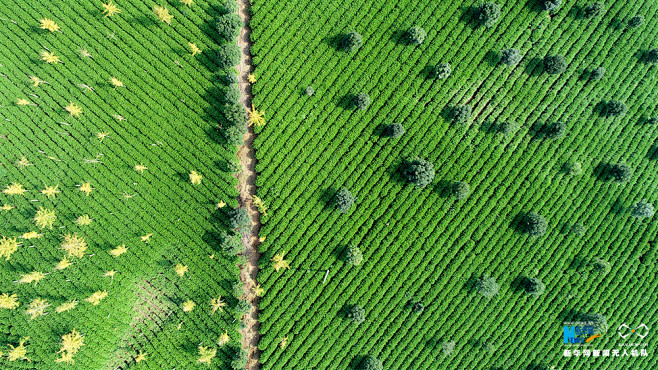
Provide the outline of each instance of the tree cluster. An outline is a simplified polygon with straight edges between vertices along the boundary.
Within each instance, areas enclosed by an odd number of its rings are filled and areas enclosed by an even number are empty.
[[[359,93],[355,95],[353,102],[354,106],[358,109],[362,110],[366,110],[367,108],[370,104],[370,98],[368,94],[364,92],[359,92]]]
[[[471,106],[467,105],[460,105],[462,106],[458,106],[453,110],[452,114],[453,122],[454,122],[458,124],[467,124],[469,121],[470,117],[472,113],[472,109]]]
[[[551,75],[560,74],[566,71],[567,65],[566,61],[564,57],[560,55],[556,56],[546,56],[543,61],[544,63],[544,69],[547,74]]]
[[[607,175],[617,182],[623,183],[629,180],[632,174],[632,170],[629,166],[625,164],[620,163],[618,164],[608,164],[606,169]]]
[[[562,0],[539,0],[541,6],[543,10],[550,12],[553,12],[558,10],[562,4]]]
[[[410,44],[415,45],[419,45],[423,43],[427,35],[425,30],[421,27],[415,26],[410,29],[407,34],[407,39]]]
[[[387,125],[385,128],[385,135],[386,135],[393,138],[398,138],[402,136],[406,131],[403,125],[399,123],[394,123]]]
[[[441,63],[432,68],[430,75],[435,78],[441,79],[445,79],[449,77],[451,73],[452,69],[451,70],[451,65],[447,63]]]
[[[432,182],[435,176],[435,172],[433,164],[423,159],[417,158],[408,164],[403,173],[409,182],[413,183],[416,187],[420,188],[424,188]]]
[[[365,320],[365,311],[362,307],[358,305],[351,306],[347,313],[347,318],[357,324],[362,324]]]

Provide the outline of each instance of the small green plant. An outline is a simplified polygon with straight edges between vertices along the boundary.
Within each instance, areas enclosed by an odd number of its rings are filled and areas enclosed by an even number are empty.
[[[567,65],[566,61],[564,57],[560,55],[556,56],[546,56],[543,61],[544,63],[544,69],[547,74],[552,75],[560,74],[566,71]]]
[[[432,68],[430,75],[434,78],[443,79],[445,79],[449,77],[452,71],[451,65],[447,63],[441,63]]]
[[[368,94],[364,92],[359,92],[361,93],[356,94],[353,101],[354,106],[360,110],[366,110],[367,108],[370,104],[370,98]]]
[[[363,260],[363,256],[361,250],[357,247],[359,246],[350,245],[346,248],[345,253],[345,261],[349,264],[355,266],[357,266],[361,264]]]
[[[478,9],[478,18],[481,24],[488,28],[492,27],[499,21],[501,14],[501,7],[499,4],[492,2],[488,2],[481,5]]]
[[[611,267],[610,263],[600,258],[595,258],[591,263],[592,269],[598,276],[602,276],[606,275],[610,272],[611,268]]]
[[[501,57],[500,62],[505,65],[510,66],[514,66],[518,64],[522,58],[522,56],[519,50],[517,49],[511,48],[509,49],[503,50],[501,53]]]
[[[443,353],[446,356],[450,356],[454,351],[456,343],[453,341],[449,341],[451,342],[443,342],[441,345]]]
[[[571,176],[577,176],[582,174],[582,166],[580,162],[572,162],[567,165],[566,168],[567,173]]]
[[[459,181],[452,184],[452,195],[458,200],[462,200],[466,198],[467,198],[470,193],[470,187],[468,183]]]

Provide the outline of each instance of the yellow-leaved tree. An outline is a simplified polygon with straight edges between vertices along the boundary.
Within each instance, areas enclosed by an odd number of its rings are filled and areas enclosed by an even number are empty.
[[[210,364],[212,360],[216,355],[217,349],[213,348],[205,347],[201,345],[200,344],[198,348],[199,350],[199,356],[200,356],[197,360],[197,362],[201,363]]]
[[[61,358],[54,360],[57,362],[74,363],[73,355],[77,353],[84,344],[84,335],[82,335],[74,329],[73,329],[71,333],[66,334],[62,336],[61,348],[57,353],[62,353]]]
[[[188,267],[187,265],[183,265],[179,263],[174,267],[174,268],[177,275],[181,277],[184,276],[185,273],[188,272]]]
[[[249,125],[262,126],[266,124],[265,119],[265,112],[263,111],[258,111],[253,105],[249,111]]]
[[[196,303],[191,300],[187,300],[182,304],[182,308],[184,312],[189,312],[193,310],[196,305]]]
[[[89,225],[92,223],[93,219],[91,219],[89,215],[85,214],[80,216],[74,221],[75,224],[82,225]]]
[[[158,19],[162,22],[169,24],[167,25],[171,25],[171,21],[173,20],[173,15],[170,14],[168,8],[156,5],[153,7],[153,11]]]
[[[57,194],[61,193],[58,189],[59,184],[58,186],[58,184],[54,186],[46,186],[41,192],[42,194],[47,196],[48,198],[53,197],[53,198],[56,197]]]
[[[89,196],[93,189],[90,183],[88,182],[81,184],[78,190],[85,193],[86,196]]]
[[[16,294],[12,294],[10,295],[7,293],[3,293],[0,297],[0,308],[2,308],[12,310],[18,307],[19,305],[18,298]]]
[[[285,253],[287,252],[281,252],[279,253],[274,255],[271,259],[273,263],[272,265],[277,272],[281,269],[285,268],[289,269],[290,267],[288,261],[284,259]]]
[[[67,312],[75,308],[76,307],[78,302],[76,298],[74,300],[63,303],[55,308],[55,311],[58,313]]]
[[[54,64],[61,63],[60,58],[57,56],[52,52],[42,51],[40,55],[42,60],[50,64]]]
[[[202,176],[195,171],[191,171],[191,172],[189,175],[190,180],[192,184],[200,184],[202,179]]]
[[[38,298],[34,298],[30,303],[26,312],[30,317],[31,319],[35,319],[36,317],[41,316],[45,314],[45,309],[50,306],[46,299]]]
[[[56,270],[62,270],[68,267],[72,264],[67,258],[63,258],[63,259],[59,261],[55,267]]]
[[[7,185],[3,191],[4,194],[11,195],[22,195],[27,191],[23,186],[22,184],[18,183],[14,183]]]
[[[111,1],[110,1],[106,4],[104,3],[102,4],[104,17],[111,17],[112,15],[120,13],[122,11]]]
[[[123,243],[115,248],[109,251],[109,252],[112,256],[117,257],[127,252],[127,249],[125,245]]]
[[[20,339],[18,346],[14,347],[13,345],[9,344],[7,345],[11,348],[7,353],[9,361],[24,360],[31,362],[31,360],[26,357],[27,351],[24,345],[25,341],[26,341],[30,338],[26,337]]]
[[[193,57],[201,53],[201,49],[194,43],[187,42],[190,48]]]
[[[52,229],[54,223],[57,219],[57,217],[54,210],[46,209],[40,206],[39,209],[36,213],[34,219],[36,226],[42,228],[47,228]]]
[[[40,27],[41,29],[45,29],[51,32],[62,31],[60,31],[60,27],[58,26],[56,22],[48,18],[44,18],[40,20]]]
[[[4,235],[0,241],[0,258],[4,257],[7,262],[10,258],[12,253],[14,253],[22,243],[18,242],[16,237],[10,238],[6,238]]]
[[[64,108],[70,115],[71,116],[78,117],[82,112],[82,111],[81,107],[70,101],[68,106],[64,107]]]
[[[98,305],[102,299],[103,299],[108,295],[107,291],[103,290],[105,291],[97,291],[92,294],[92,295],[85,299],[85,301],[92,303],[94,305]]]
[[[219,346],[223,346],[229,343],[230,339],[230,337],[227,332],[226,330],[225,332],[221,334],[218,340],[218,344]]]
[[[217,311],[222,312],[224,312],[223,306],[224,308],[227,304],[224,302],[222,302],[222,298],[221,295],[217,298],[212,298],[210,303],[211,307],[211,314],[213,314]]]
[[[84,239],[76,234],[64,234],[64,240],[61,245],[61,249],[66,250],[68,257],[72,257],[83,258],[87,249],[87,245]]]
[[[37,271],[33,271],[33,272],[26,274],[22,274],[20,278],[17,282],[20,284],[25,283],[30,283],[34,282],[36,284],[35,285],[41,280],[45,278],[45,274],[41,272]]]

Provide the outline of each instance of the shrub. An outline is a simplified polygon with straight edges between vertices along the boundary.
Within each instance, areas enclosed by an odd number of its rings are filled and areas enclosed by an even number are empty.
[[[585,322],[591,322],[594,327],[594,334],[602,334],[606,332],[608,328],[607,321],[606,317],[600,314],[596,313],[586,313],[582,314],[580,319]]]
[[[468,196],[470,192],[470,187],[468,183],[464,182],[455,182],[452,186],[452,195],[458,200],[462,200],[468,197]]]
[[[239,15],[235,12],[236,13],[229,13],[221,15],[217,19],[217,29],[221,35],[226,41],[230,43],[235,42],[239,34],[242,24],[242,22]]]
[[[566,70],[567,66],[566,60],[563,56],[557,55],[559,56],[546,56],[543,61],[544,63],[544,69],[546,73],[550,75],[561,74]]]
[[[658,124],[658,116],[654,117],[651,117],[646,120],[646,123],[649,124],[654,125]]]
[[[503,50],[501,53],[501,63],[508,66],[514,66],[518,64],[522,58],[522,56],[519,50],[517,49],[511,48],[509,49]]]
[[[239,102],[241,93],[239,87],[240,86],[236,83],[234,84],[229,84],[225,93],[225,101],[228,102]]]
[[[646,58],[649,63],[658,63],[658,49],[653,49],[649,51],[648,51],[646,55]]]
[[[472,113],[472,109],[471,106],[467,105],[463,105],[456,107],[453,112],[453,121],[458,124],[466,124],[470,121],[469,120]]]
[[[632,17],[627,24],[631,27],[638,27],[644,23],[644,16],[640,15]]]
[[[569,164],[568,164],[566,169],[568,174],[572,176],[577,176],[581,174],[582,174],[582,166],[580,162],[573,162]]]
[[[221,69],[228,69],[235,66],[239,64],[241,59],[241,51],[237,44],[231,43],[225,43],[227,44],[220,45],[217,56],[218,58],[218,64]]]
[[[359,33],[355,31],[351,31],[344,37],[341,43],[341,48],[349,52],[353,52],[358,50],[362,45],[362,37]]]
[[[572,233],[576,235],[580,236],[584,234],[586,230],[585,226],[581,223],[576,223],[572,226],[571,231]]]
[[[349,264],[355,266],[357,266],[361,264],[363,260],[363,256],[361,251],[360,250],[357,246],[350,245],[346,248],[345,253],[345,261]]]
[[[356,199],[347,188],[342,188],[337,192],[335,200],[336,202],[336,207],[340,213],[347,213],[354,203]]]
[[[498,132],[502,134],[506,137],[513,134],[515,132],[519,129],[518,123],[510,121],[506,121],[501,123],[498,126]]]
[[[348,310],[347,314],[347,318],[357,324],[363,323],[365,320],[365,311],[361,306],[355,305]]]
[[[361,370],[383,370],[383,366],[382,362],[378,359],[372,356],[368,355],[362,361],[359,368]]]
[[[531,236],[540,236],[544,235],[547,230],[547,222],[544,217],[535,212],[530,212],[523,218],[522,225],[522,230]]]
[[[228,85],[235,84],[239,83],[239,79],[236,73],[232,71],[228,71],[226,75],[224,75],[222,81],[226,84]]]
[[[614,99],[607,102],[605,110],[606,115],[616,117],[620,116],[624,116],[627,112],[628,111],[628,107],[622,102]]]
[[[312,86],[308,86],[305,91],[308,96],[313,96],[315,92],[314,88]]]
[[[221,111],[228,125],[241,126],[245,126],[246,122],[246,114],[244,106],[238,101],[227,101],[223,106]]]
[[[563,137],[566,131],[566,124],[562,122],[552,122],[554,123],[546,124],[544,128],[543,128],[545,136],[550,139],[555,139]]]
[[[535,277],[530,277],[532,278],[527,278],[524,280],[525,290],[526,288],[526,293],[531,295],[538,296],[544,293],[545,289],[545,285],[544,284],[540,279]]]
[[[236,353],[236,357],[231,363],[231,368],[235,370],[244,369],[247,367],[248,361],[248,355],[246,351],[244,349],[240,348]]]
[[[601,16],[605,10],[605,5],[601,2],[596,2],[591,4],[584,9],[584,14],[586,18],[591,18]]]
[[[478,17],[481,24],[488,28],[492,27],[499,21],[501,14],[501,8],[499,4],[491,2],[488,2],[481,5],[478,10]]]
[[[237,256],[237,255],[245,252],[245,246],[237,235],[230,235],[224,231],[220,235],[221,242],[220,243],[220,247],[223,251],[231,256]]]
[[[237,1],[233,0],[226,0],[222,2],[223,7],[219,8],[218,9],[221,14],[237,13],[238,11],[238,6]]]
[[[240,316],[247,314],[248,314],[251,308],[251,304],[246,300],[243,299],[238,301],[238,303],[235,308],[236,313]]]
[[[368,94],[364,92],[359,92],[361,93],[356,94],[354,98],[353,103],[355,107],[361,110],[365,110],[370,104],[370,98]]]
[[[419,45],[423,43],[426,37],[426,32],[423,28],[416,26],[410,29],[407,34],[407,38],[409,43],[415,45]]]
[[[406,131],[402,124],[396,123],[392,123],[394,124],[390,124],[385,127],[385,134],[390,137],[394,138],[398,138],[402,136],[405,132]]]
[[[233,296],[239,299],[241,297],[245,294],[244,286],[241,281],[237,280],[239,281],[234,282],[231,289]]]
[[[424,188],[433,181],[435,175],[435,171],[432,163],[422,159],[417,158],[410,162],[404,171],[404,175],[409,182],[413,183],[416,187],[420,188]]]
[[[655,212],[654,206],[650,203],[649,203],[644,199],[642,199],[633,206],[631,212],[631,216],[638,218],[645,218],[652,217]]]
[[[562,0],[540,0],[540,4],[543,10],[551,12],[556,11],[557,11],[562,4]]]
[[[499,285],[494,278],[489,276],[485,274],[477,280],[475,285],[477,292],[487,298],[491,298],[497,294],[499,290]]]
[[[224,130],[223,134],[228,143],[236,146],[240,146],[244,144],[244,129],[239,126],[230,126]]]
[[[225,172],[232,173],[240,173],[242,168],[238,158],[236,157],[232,157],[232,158],[226,161],[223,168]]]
[[[599,276],[603,276],[609,273],[611,269],[611,267],[610,263],[600,258],[595,258],[591,263],[593,271]]]
[[[251,220],[247,210],[244,208],[236,208],[229,211],[230,223],[230,228],[236,230],[240,233],[250,232],[251,228]]]
[[[630,177],[632,175],[632,171],[628,165],[624,164],[610,164],[607,170],[609,176],[613,178],[614,181],[622,183],[627,181]]]
[[[444,342],[441,344],[442,350],[444,355],[449,356],[454,352],[455,346],[456,343],[453,341],[449,342]]]
[[[605,74],[605,68],[601,66],[602,67],[598,67],[592,70],[590,77],[593,80],[597,81],[602,79]]]
[[[447,63],[441,63],[434,67],[431,71],[431,76],[435,78],[444,79],[448,78],[450,75],[452,70],[451,69],[451,65]]]
[[[421,301],[417,301],[412,303],[412,311],[415,313],[419,314],[423,312],[424,310],[424,306]]]

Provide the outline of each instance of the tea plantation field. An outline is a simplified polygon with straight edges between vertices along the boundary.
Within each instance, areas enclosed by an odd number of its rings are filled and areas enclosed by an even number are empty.
[[[609,329],[591,345],[597,349],[614,348],[622,341],[616,332],[620,324],[657,326],[655,219],[634,217],[639,200],[658,201],[656,156],[657,72],[648,51],[656,47],[658,4],[652,1],[607,1],[602,12],[589,9],[588,1],[567,1],[549,15],[537,1],[501,2],[500,20],[488,28],[478,23],[477,1],[275,1],[253,0],[251,24],[255,70],[254,104],[265,112],[267,125],[256,128],[257,193],[270,207],[263,224],[259,281],[266,293],[259,303],[263,369],[341,369],[357,367],[367,355],[380,359],[385,369],[501,369],[598,367],[603,369],[654,368],[658,363],[650,335],[648,356],[584,358],[563,356],[563,321],[579,321],[587,312],[606,316]],[[431,162],[436,175],[428,187],[416,188],[404,176],[409,161],[418,157]],[[536,212],[547,221],[543,236],[530,236],[524,223],[529,212]],[[344,214],[335,209],[335,194],[344,187],[356,197],[355,204]],[[478,278],[487,275],[499,284],[498,294],[490,298],[478,293]],[[544,72],[545,56],[563,56],[567,67],[555,75]],[[353,267],[344,260],[347,246],[360,248],[364,262]],[[501,50],[517,48],[523,58],[515,65],[501,63]],[[419,46],[405,41],[409,29],[422,26],[427,35]],[[527,279],[538,278],[546,285],[542,295],[526,294]],[[455,182],[469,183],[470,194],[460,201],[451,194]],[[350,53],[341,46],[351,30],[363,36]],[[385,126],[394,123],[402,124],[406,132],[397,139],[386,134]],[[273,270],[270,259],[283,252],[290,269]],[[448,78],[432,78],[433,68],[442,63],[451,64]],[[470,105],[473,113],[460,124],[454,114],[457,106]],[[365,110],[354,108],[353,101],[361,91],[370,97],[361,101]],[[616,111],[610,101],[620,100],[628,111]],[[600,66],[606,71],[600,80],[591,73]],[[641,25],[628,25],[632,17],[644,16]],[[351,310],[354,304],[363,308],[363,323],[359,314]]]
[[[217,61],[216,54],[220,41],[214,21],[221,9],[219,2],[200,0],[169,3],[137,0],[106,1],[8,1],[0,9],[0,251],[0,334],[1,368],[76,369],[151,368],[208,368],[202,353],[214,368],[227,368],[241,344],[233,308],[237,301],[231,288],[239,276],[236,261],[217,251],[217,233],[228,228],[225,211],[237,205],[236,178],[225,170],[227,162],[235,162],[236,146],[228,146],[219,136],[220,109],[223,97],[218,77],[225,75]]]

